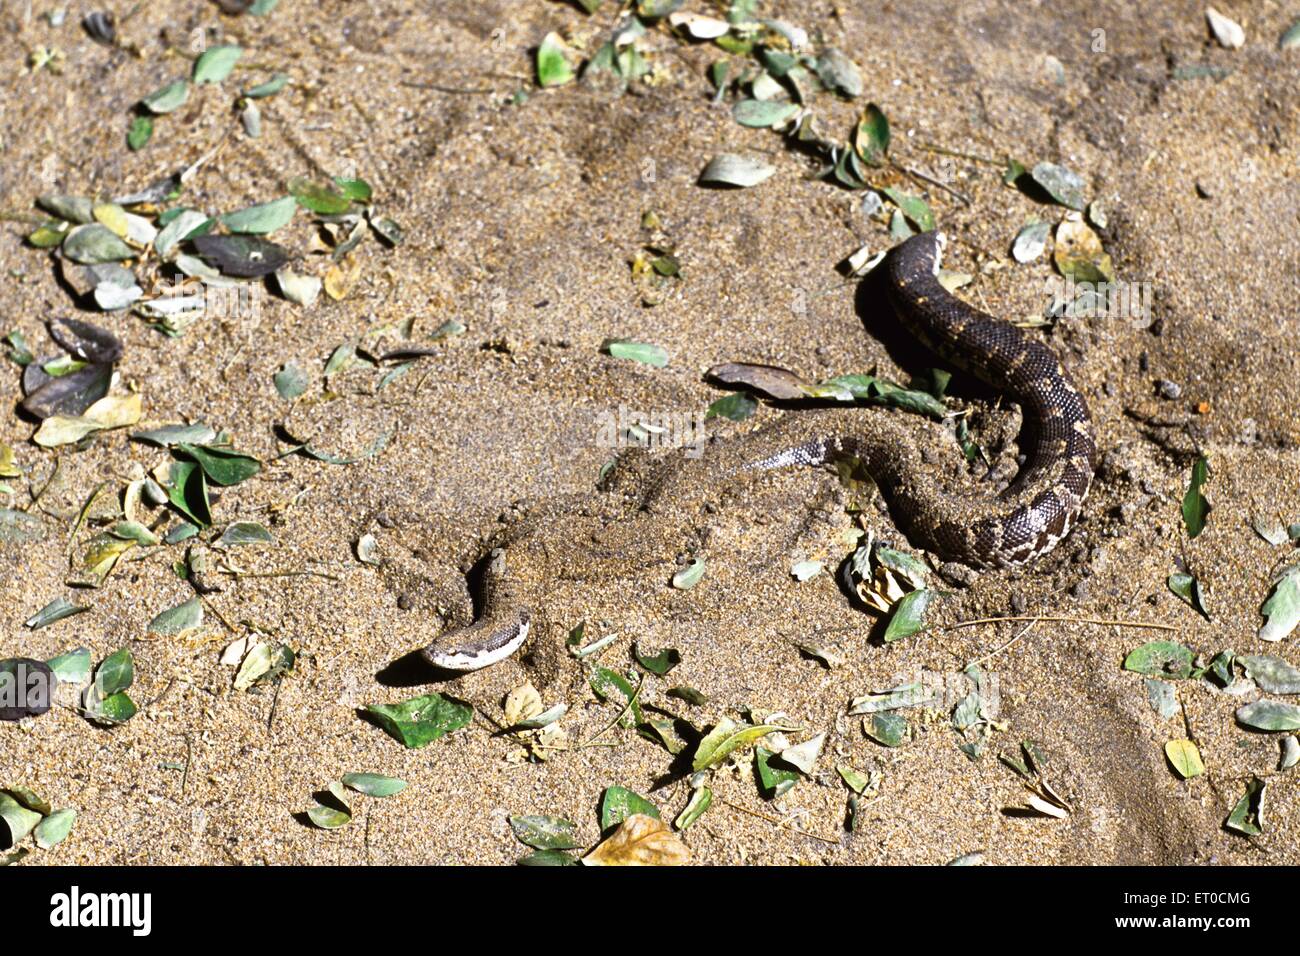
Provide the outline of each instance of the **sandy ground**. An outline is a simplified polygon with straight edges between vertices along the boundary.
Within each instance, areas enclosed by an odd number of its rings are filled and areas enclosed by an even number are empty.
[[[147,421],[210,421],[265,460],[285,449],[274,428],[290,414],[271,377],[289,359],[311,371],[314,384],[292,415],[342,424],[353,448],[389,426],[394,437],[382,455],[345,467],[289,456],[220,498],[216,520],[263,520],[277,545],[237,559],[249,571],[315,570],[331,576],[227,580],[197,635],[148,640],[146,622],[193,593],[170,569],[180,546],[118,569],[82,616],[30,633],[21,622],[65,589],[69,520],[48,517],[44,543],[0,547],[0,656],[49,657],[84,643],[99,657],[128,644],[136,657],[138,717],[110,732],[65,709],[0,729],[0,784],[23,783],[80,812],[71,839],[32,863],[507,863],[522,855],[506,817],[524,812],[564,815],[594,844],[600,791],[620,783],[677,814],[689,792],[665,750],[620,728],[602,746],[521,763],[518,744],[494,733],[503,695],[530,678],[580,741],[612,718],[559,647],[568,625],[622,634],[601,662],[626,667],[631,642],[680,648],[684,663],[645,693],[703,726],[752,706],[830,735],[816,774],[774,802],[759,796],[748,758],[715,774],[716,805],[684,836],[697,862],[941,863],[977,850],[991,863],[1300,863],[1297,775],[1277,772],[1277,736],[1245,732],[1232,717],[1241,700],[1202,682],[1179,684],[1182,715],[1162,720],[1122,661],[1142,641],[1169,636],[1209,658],[1224,648],[1295,658],[1294,642],[1258,642],[1259,608],[1288,549],[1267,546],[1247,526],[1257,510],[1300,521],[1296,414],[1300,55],[1276,48],[1296,9],[1276,2],[1222,4],[1249,32],[1241,51],[1212,44],[1198,3],[1004,3],[762,4],[851,54],[893,125],[897,160],[950,182],[970,203],[926,187],[941,227],[956,237],[950,266],[982,274],[961,294],[997,315],[1041,312],[1050,263],[1013,264],[1007,247],[1026,217],[1060,215],[1001,184],[999,167],[921,149],[1061,162],[1080,173],[1110,214],[1103,236],[1121,277],[1153,286],[1154,328],[1103,318],[1067,322],[1047,334],[1089,397],[1104,459],[1080,526],[1061,548],[1023,575],[986,573],[940,608],[939,623],[1013,613],[1171,623],[1174,633],[1078,623],[1040,623],[991,660],[1004,728],[977,762],[965,757],[944,713],[914,720],[915,738],[896,750],[874,744],[844,712],[849,698],[931,674],[947,679],[1020,633],[1010,624],[932,631],[884,648],[828,574],[798,584],[787,570],[802,555],[842,560],[843,496],[830,476],[807,472],[766,478],[709,519],[710,574],[691,592],[669,590],[663,569],[614,581],[557,580],[546,610],[552,647],[448,683],[402,660],[445,627],[434,605],[463,621],[465,552],[515,499],[589,493],[609,451],[597,444],[595,416],[619,408],[696,412],[720,395],[701,375],[721,360],[769,361],[815,377],[873,369],[906,380],[908,371],[868,332],[873,310],[833,268],[860,245],[887,247],[886,226],[860,214],[861,195],[807,178],[814,166],[767,131],[738,127],[705,78],[715,50],[651,36],[659,82],[628,94],[588,84],[533,90],[530,50],[551,30],[592,43],[613,21],[557,2],[283,2],[268,19],[223,17],[207,2],[148,2],[122,29],[141,57],[93,44],[77,26],[79,5],[58,30],[40,16],[51,3],[9,0],[0,19],[0,206],[24,215],[52,169],[57,192],[120,194],[193,161],[230,133],[226,149],[186,190],[188,204],[223,211],[279,196],[290,177],[356,169],[408,234],[400,248],[360,247],[361,279],[349,297],[305,310],[271,298],[256,322],[205,322],[170,340],[128,315],[103,318],[127,343],[120,375],[143,393]],[[245,62],[292,73],[293,87],[265,103],[260,140],[239,133],[230,89],[201,88],[138,154],[123,145],[130,104],[183,70],[190,31],[249,48]],[[31,477],[13,482],[22,508],[60,460],[45,506],[70,517],[95,485],[164,456],[115,432],[79,451],[30,445],[33,426],[9,413],[0,428]],[[378,393],[379,372],[349,371],[323,399],[322,364],[337,345],[370,329],[413,319],[417,340],[453,317],[469,330]],[[24,246],[21,221],[0,230],[4,322],[45,350],[44,320],[72,309],[44,254]],[[475,723],[424,749],[408,751],[356,714],[359,707],[438,689],[474,704]],[[278,692],[236,693],[219,651],[251,626],[290,642],[302,656]],[[327,833],[300,821],[313,793],[348,770],[400,775],[412,786],[389,801],[359,800],[353,825]],[[1050,781],[1075,809],[1064,821],[1008,814],[1026,795],[996,756],[1026,737],[1041,743]],[[644,308],[628,267],[653,209],[677,245],[684,276],[655,308]],[[366,531],[426,562],[432,598],[403,611],[387,576],[355,560],[352,543]],[[763,153],[779,172],[749,191],[700,190],[694,178],[716,152]],[[1212,462],[1210,527],[1192,542],[1177,506],[1197,452]],[[1268,780],[1268,830],[1250,841],[1220,827],[1252,773]],[[881,775],[854,834],[845,833],[840,762]],[[660,343],[672,358],[659,370],[599,354],[608,336]],[[1203,580],[1214,620],[1205,622],[1164,587],[1179,561]],[[1165,762],[1163,743],[1186,735],[1198,742],[1208,773],[1182,782]],[[42,44],[67,53],[62,75],[21,73],[28,50]],[[833,671],[799,655],[790,641],[835,642],[848,662]],[[858,107],[818,97],[827,130],[848,130]],[[699,687],[711,701],[695,709],[662,697],[671,683]],[[1174,79],[1178,67],[1223,66],[1226,76]],[[21,397],[15,366],[0,381],[7,408]],[[1157,379],[1182,386],[1177,400],[1158,397]],[[305,249],[307,228],[299,221],[284,241]]]

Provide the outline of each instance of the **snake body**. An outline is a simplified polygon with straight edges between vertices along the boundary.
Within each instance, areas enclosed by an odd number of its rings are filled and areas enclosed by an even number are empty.
[[[794,466],[818,466],[848,459],[860,464],[886,495],[893,515],[912,541],[936,552],[942,558],[980,568],[1018,568],[1049,552],[1066,537],[1085,500],[1095,468],[1096,446],[1087,404],[1053,351],[1011,324],[997,320],[952,296],[936,278],[944,239],[934,232],[914,235],[891,250],[883,265],[888,297],[900,323],[914,337],[941,358],[1003,392],[1021,406],[1023,423],[1018,447],[1025,458],[1016,477],[1002,492],[941,493],[926,476],[923,454],[895,415],[846,409],[824,409],[786,413],[776,424],[711,448],[701,460],[685,462],[649,492],[642,506],[651,512],[682,508],[701,489],[715,488],[742,473]],[[525,641],[539,593],[523,593],[511,572],[509,547],[493,551],[484,580],[483,612],[473,625],[443,634],[423,651],[427,660],[441,668],[463,671],[479,669],[507,657]]]

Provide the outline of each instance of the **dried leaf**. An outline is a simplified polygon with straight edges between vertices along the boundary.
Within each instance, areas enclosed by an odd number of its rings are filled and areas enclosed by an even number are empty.
[[[660,820],[644,814],[634,814],[623,821],[615,832],[582,859],[584,866],[671,866],[688,864],[690,857],[689,850],[673,830]]]

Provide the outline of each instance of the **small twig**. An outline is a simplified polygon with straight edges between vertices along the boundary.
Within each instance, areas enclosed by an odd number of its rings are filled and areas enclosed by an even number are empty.
[[[1000,166],[1005,165],[1006,160],[999,160],[971,153],[951,149],[931,144],[920,144],[919,149],[927,151],[983,163]]]
[[[183,769],[181,793],[182,799],[185,794],[192,757],[192,746],[190,737],[187,733],[184,737],[186,745],[186,761]]]
[[[786,830],[797,833],[834,846],[840,846],[840,841],[819,835],[787,823],[777,818],[772,817],[731,802],[724,798],[718,797],[720,802],[731,808],[763,820]]]
[[[236,578],[244,577],[251,578],[267,578],[290,577],[309,576],[320,577],[337,583],[342,578],[322,572],[308,570],[296,571],[262,572],[245,572],[226,568],[218,569],[218,573],[226,574]]]
[[[573,749],[579,750],[591,745],[600,737],[614,726],[633,708],[636,703],[644,683],[644,675],[642,675],[632,695],[618,714],[612,720],[593,736]]]
[[[430,82],[417,82],[403,81],[401,85],[409,88],[434,90],[440,92],[456,95],[487,95],[497,92],[492,88],[458,88]]]
[[[276,681],[272,704],[268,715],[267,724],[268,735],[273,733],[273,723],[278,704],[279,695],[282,684],[282,679],[277,679]]]
[[[990,660],[1009,648],[1016,643],[1036,625],[1037,621],[1031,621],[1017,634],[1009,641],[995,650],[966,664],[963,670],[967,669]]]
[[[233,625],[230,622],[215,604],[213,603],[208,595],[200,593],[198,596],[205,606],[212,611],[226,628],[232,633],[237,633],[237,628]]]
[[[965,205],[970,206],[972,201],[960,192],[937,179],[894,161],[893,166],[901,172],[916,179],[927,183],[943,190],[956,198]]]
[[[943,626],[944,631],[984,624],[1008,622],[1057,622],[1154,629],[1169,631],[1179,630],[1176,626],[1166,624],[1151,622],[1057,616],[1006,616],[974,619]]]

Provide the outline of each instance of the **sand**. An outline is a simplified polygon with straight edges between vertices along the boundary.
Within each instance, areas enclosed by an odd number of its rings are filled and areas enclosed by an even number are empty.
[[[988,863],[1300,863],[1297,771],[1277,773],[1278,737],[1242,730],[1232,713],[1246,699],[1202,682],[1179,682],[1180,715],[1164,720],[1149,706],[1142,677],[1120,669],[1126,653],[1149,639],[1179,640],[1207,659],[1225,648],[1296,659],[1295,640],[1259,642],[1260,606],[1292,547],[1269,547],[1248,526],[1257,511],[1300,521],[1296,377],[1298,54],[1276,49],[1294,11],[1277,2],[1220,6],[1247,26],[1244,49],[1219,49],[1195,3],[762,4],[852,55],[867,80],[861,103],[816,98],[824,129],[840,137],[869,98],[890,116],[898,162],[950,183],[968,201],[897,175],[880,180],[926,195],[953,242],[949,267],[978,275],[961,295],[998,316],[1043,312],[1050,262],[1012,263],[1008,246],[1025,220],[1063,215],[1002,184],[999,165],[928,150],[1061,163],[1078,172],[1109,215],[1103,238],[1121,279],[1151,284],[1154,327],[1104,317],[1069,321],[1046,333],[1090,400],[1104,459],[1078,530],[1025,574],[984,573],[941,605],[936,624],[1015,613],[1172,624],[1174,631],[1042,621],[1021,636],[1018,623],[935,630],[884,647],[829,573],[800,584],[788,571],[797,558],[844,559],[845,495],[825,473],[780,474],[757,482],[708,519],[709,574],[690,592],[671,590],[672,561],[610,579],[558,579],[546,605],[545,647],[460,680],[437,680],[407,655],[471,611],[462,574],[474,548],[515,500],[589,495],[610,451],[597,442],[596,416],[622,407],[693,414],[721,395],[701,374],[719,361],[773,362],[814,378],[873,369],[902,381],[913,371],[866,329],[880,321],[834,266],[859,246],[888,247],[887,227],[858,210],[863,195],[809,178],[816,165],[768,131],[740,128],[706,82],[712,49],[650,36],[657,81],[626,94],[602,84],[535,90],[530,51],[551,30],[595,47],[613,21],[560,3],[284,1],[268,19],[222,17],[214,5],[159,0],[121,26],[141,55],[96,46],[73,21],[52,29],[43,2],[7,5],[0,99],[0,206],[24,215],[39,192],[114,194],[140,187],[230,141],[186,189],[185,202],[215,212],[275,198],[293,176],[356,171],[408,236],[394,251],[369,240],[353,255],[362,272],[349,296],[304,309],[270,297],[256,320],[205,321],[169,340],[132,315],[96,316],[125,340],[120,389],[139,388],[148,422],[209,421],[269,464],[259,478],[227,490],[215,506],[218,528],[238,518],[266,523],[276,545],[230,558],[246,572],[316,571],[313,576],[221,578],[202,629],[181,637],[148,637],[148,621],[194,593],[171,569],[183,545],[122,565],[100,590],[72,595],[93,611],[32,633],[21,622],[65,588],[71,519],[94,486],[166,456],[111,432],[80,451],[32,446],[32,423],[0,415],[0,433],[32,475],[12,482],[21,508],[58,463],[43,543],[0,546],[0,656],[50,657],[83,644],[98,658],[127,645],[136,659],[137,718],[106,731],[66,708],[0,729],[0,784],[24,784],[80,814],[70,839],[28,862],[198,864],[510,863],[522,854],[507,817],[542,812],[575,820],[585,846],[600,838],[596,805],[605,786],[629,786],[673,816],[687,803],[688,781],[661,747],[616,727],[597,746],[529,763],[518,742],[496,733],[504,694],[531,679],[579,742],[612,720],[562,646],[566,629],[585,619],[589,636],[620,633],[600,662],[625,669],[631,645],[679,648],[682,665],[642,693],[703,727],[753,707],[830,736],[813,776],[772,802],[757,792],[749,757],[713,774],[714,807],[683,836],[700,863],[937,864],[979,850]],[[958,687],[962,666],[983,657],[998,694],[998,728],[980,760],[966,757],[944,711],[912,715],[913,739],[893,750],[867,740],[846,702],[924,676]],[[232,85],[203,87],[134,154],[123,144],[131,104],[185,69],[193,30],[249,49],[241,76],[288,70],[294,85],[264,103],[261,139],[239,132]],[[347,371],[324,400],[323,363],[341,342],[413,319],[416,341],[452,318],[468,328],[379,392],[377,371]],[[49,355],[44,321],[73,310],[45,254],[24,246],[21,221],[4,226],[5,322]],[[409,752],[357,714],[360,707],[438,690],[474,705],[473,725]],[[314,791],[355,770],[402,776],[410,787],[387,801],[357,798],[353,824],[327,833],[303,821]],[[237,693],[220,651],[251,628],[296,648],[299,664],[278,686]],[[1008,813],[1028,796],[998,756],[1028,737],[1042,747],[1046,777],[1074,811],[1062,820]],[[658,214],[683,266],[657,306],[645,308],[627,262],[647,240],[642,212]],[[276,427],[292,416],[354,450],[391,428],[382,453],[346,467],[289,455]],[[722,151],[761,154],[778,173],[752,190],[701,190],[694,179]],[[369,531],[390,555],[428,568],[407,611],[390,575],[356,560],[353,543]],[[1252,774],[1267,780],[1267,831],[1249,840],[1221,827]],[[1178,505],[1197,454],[1211,461],[1209,528],[1190,541]],[[880,775],[849,835],[837,762]],[[607,337],[659,343],[671,357],[662,370],[601,355]],[[1184,564],[1204,583],[1213,620],[1204,620],[1166,589],[1165,578]],[[1163,744],[1186,736],[1198,743],[1207,773],[1184,782],[1167,765]],[[271,378],[289,360],[311,372],[312,386],[291,412]],[[26,51],[40,45],[65,52],[62,75],[21,73]],[[834,643],[847,662],[828,671],[791,642]],[[663,696],[673,683],[699,687],[710,702],[693,708]],[[1222,66],[1226,76],[1174,79],[1177,67]],[[10,409],[22,396],[12,364],[0,387]],[[284,240],[305,251],[309,229],[301,216]],[[871,511],[876,534],[905,545],[887,519]],[[1160,397],[1159,379],[1179,385],[1178,399]],[[710,421],[719,436],[752,426]]]

